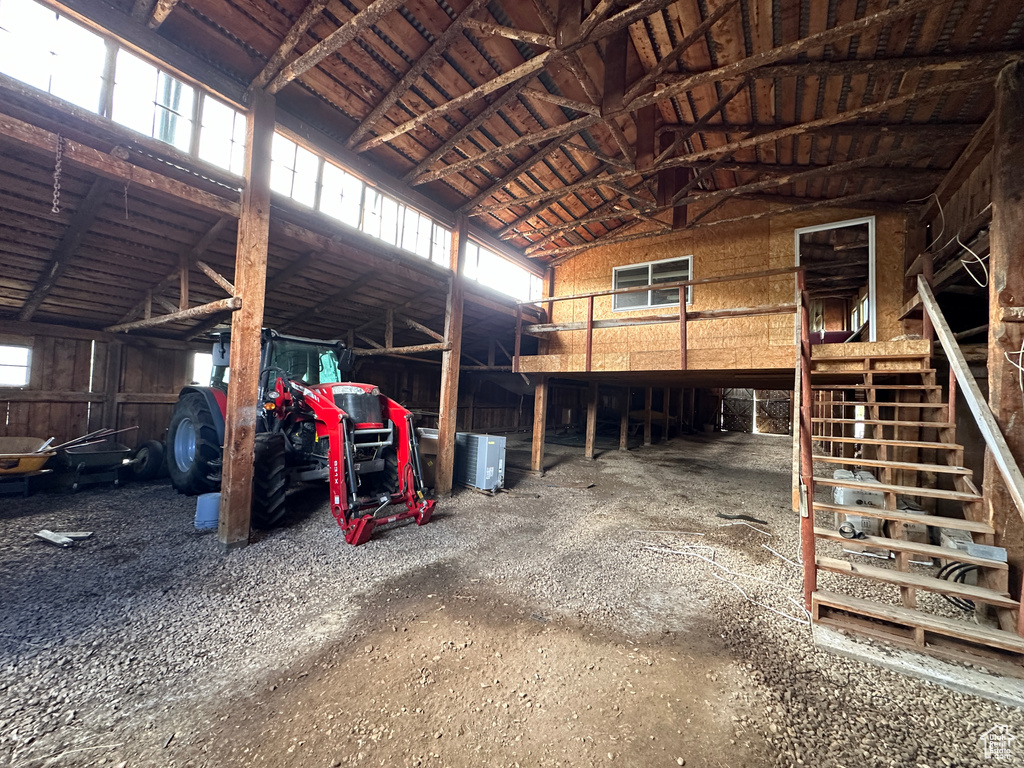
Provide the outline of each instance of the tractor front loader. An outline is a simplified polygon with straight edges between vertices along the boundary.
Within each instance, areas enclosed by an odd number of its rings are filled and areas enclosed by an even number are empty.
[[[411,517],[419,526],[429,522],[435,502],[425,498],[413,414],[371,385],[341,380],[352,368],[352,354],[340,342],[312,340],[263,331],[251,522],[257,528],[273,527],[285,516],[287,489],[297,483],[328,480],[330,508],[348,543],[358,545],[368,541],[375,527]],[[215,342],[213,378],[210,386],[189,386],[182,390],[168,429],[167,464],[173,484],[181,493],[198,494],[219,488],[228,377],[228,338],[226,333]],[[404,505],[402,512],[386,514],[388,507]]]

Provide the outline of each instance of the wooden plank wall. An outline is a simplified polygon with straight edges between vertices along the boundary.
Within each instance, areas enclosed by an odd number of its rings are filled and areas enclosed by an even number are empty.
[[[679,231],[661,237],[599,247],[584,252],[555,268],[555,294],[565,295],[611,288],[614,266],[692,255],[694,279],[794,266],[794,229],[862,217],[863,211],[836,209],[767,217],[745,224]],[[793,315],[693,321],[688,327],[688,368],[704,370],[790,368],[794,365]],[[679,327],[674,323],[595,330],[593,340],[593,370],[674,370],[679,368]],[[879,340],[890,339],[904,332],[897,318],[905,297],[902,283],[907,223],[904,213],[889,213],[876,216],[876,233]],[[794,280],[790,275],[694,287],[692,310],[779,304],[794,301]],[[586,341],[584,330],[550,334],[549,354],[558,358],[545,358],[544,370],[581,370]],[[595,298],[595,319],[676,313],[676,308],[612,312],[612,297]],[[585,321],[585,300],[555,303],[553,322]],[[723,218],[767,211],[771,204],[738,201],[721,208]]]
[[[71,337],[58,336],[59,330],[47,329],[45,333],[26,335],[0,334],[0,344],[26,345],[32,347],[30,380],[27,388],[0,388],[0,436],[54,437],[61,442],[98,429],[106,423],[106,395],[111,394],[116,414],[113,422],[119,428],[137,425],[140,429],[117,436],[118,440],[132,447],[145,440],[162,439],[178,392],[192,374],[193,353],[206,347],[167,344],[161,341],[158,345],[134,338],[127,342],[113,341],[98,333],[94,339],[78,331]],[[107,374],[109,349],[115,344],[122,345],[121,367],[113,387],[108,388]]]

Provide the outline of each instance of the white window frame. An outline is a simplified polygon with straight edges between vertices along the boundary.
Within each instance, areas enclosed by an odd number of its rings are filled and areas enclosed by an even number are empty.
[[[0,339],[0,347],[15,348],[23,349],[27,350],[25,370],[25,380],[23,384],[0,384],[0,389],[22,389],[29,386],[31,381],[31,377],[33,358],[33,348],[31,343],[4,340]],[[19,365],[12,365],[0,363],[4,368],[23,368]]]
[[[675,261],[687,261],[689,280],[693,280],[693,254],[682,256],[677,256],[664,259],[621,265],[613,268],[612,288],[615,289],[617,275],[620,270],[631,269],[646,266],[648,270],[648,284],[652,289],[647,292],[647,303],[628,307],[616,307],[618,296],[624,294],[613,294],[613,312],[620,312],[675,307],[679,307],[679,302],[660,304],[651,304],[653,290],[660,290],[656,285],[651,283],[653,266],[659,264]],[[686,306],[691,305],[693,300],[692,293],[692,286],[685,286]]]
[[[869,337],[866,341],[877,342],[876,269],[876,221],[875,216],[864,217],[794,229],[795,266],[800,267],[800,254],[801,236],[805,234],[867,224],[868,229],[869,249],[868,302],[868,318],[861,317],[861,325],[866,320],[869,324]],[[800,335],[798,314],[794,322],[795,329],[794,334],[797,344]],[[801,298],[795,289],[794,300],[798,306]]]

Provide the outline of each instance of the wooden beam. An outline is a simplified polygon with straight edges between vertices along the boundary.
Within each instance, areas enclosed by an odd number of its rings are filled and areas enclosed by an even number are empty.
[[[117,396],[120,391],[122,371],[122,364],[124,345],[120,342],[107,342],[107,356],[104,383],[102,427],[107,428],[116,428],[118,407]]]
[[[1011,587],[1018,597],[1024,566],[1024,480],[1019,469],[1024,463],[1024,375],[1024,325],[1011,319],[1019,313],[1024,293],[1024,175],[1020,172],[1024,164],[1024,62],[1018,61],[1002,70],[997,82],[993,123],[992,226],[990,232],[989,283],[988,398],[997,433],[1006,440],[989,440],[990,425],[978,424],[986,438],[985,471],[983,486],[984,508],[996,533],[996,544],[1007,548]],[[1018,632],[1024,632],[1024,612],[1019,611]]]
[[[900,4],[879,12],[808,36],[797,41],[779,46],[714,69],[688,76],[656,92],[638,95],[628,106],[633,109],[667,100],[683,94],[699,86],[739,76],[765,66],[794,57],[801,53],[849,38],[872,28],[890,24],[898,19],[915,14],[928,11],[935,7],[937,0],[908,0]],[[944,3],[950,0],[938,0]]]
[[[955,192],[959,190],[982,160],[993,149],[995,134],[995,111],[993,111],[974,135],[969,143],[922,209],[918,220],[922,223],[929,221],[937,215],[941,207],[947,204]]]
[[[630,102],[638,96],[648,91],[659,79],[667,69],[678,61],[679,57],[695,43],[704,39],[707,33],[731,8],[737,4],[739,0],[726,0],[713,11],[713,12],[688,34],[666,55],[660,58],[657,64],[638,81],[631,86],[625,98],[625,102]]]
[[[551,48],[555,47],[555,41],[552,36],[540,33],[517,29],[474,18],[468,18],[463,26],[469,29],[487,35],[495,36],[536,46]]]
[[[417,330],[438,341],[444,341],[445,337],[426,326],[409,318],[402,318],[401,320],[409,329]]]
[[[347,297],[352,296],[379,276],[380,272],[374,268],[356,277],[344,287],[328,296],[313,306],[302,310],[278,324],[281,329],[294,326],[310,317],[334,308]]]
[[[194,245],[186,251],[189,263],[198,259],[219,236],[221,232],[233,219],[229,217],[222,217],[209,228]],[[175,270],[167,275],[157,283],[147,290],[145,295],[124,315],[120,318],[119,323],[128,322],[136,316],[152,298],[153,294],[157,294],[179,279],[179,270]]]
[[[309,0],[299,17],[292,26],[271,58],[250,85],[250,89],[264,88],[278,73],[286,60],[299,42],[311,27],[320,17],[329,0]]]
[[[597,381],[592,381],[589,386],[587,406],[587,417],[585,437],[585,458],[591,460],[595,459],[596,426],[597,420],[597,412],[599,393]]]
[[[656,107],[646,107],[634,114],[634,120],[636,127],[636,168],[639,173],[649,171],[653,168],[655,157],[655,131]]]
[[[626,82],[626,72],[628,53],[630,42],[629,30],[625,28],[619,30],[607,38],[604,50],[603,60],[605,64],[603,98],[601,108],[601,114],[606,117],[623,111]]]
[[[397,347],[389,346],[380,346],[370,349],[352,349],[353,354],[357,356],[381,356],[404,355],[416,354],[428,352],[443,352],[448,353],[452,348],[452,343],[445,342]]]
[[[662,424],[662,431],[661,442],[667,442],[669,437],[670,417],[670,408],[671,388],[667,387],[663,391]]]
[[[548,390],[549,386],[547,377],[540,375],[535,382],[534,419],[532,437],[531,468],[534,473],[543,475],[544,469],[545,429],[546,431]]]
[[[877,201],[879,197],[885,195],[896,197],[909,195],[914,189],[919,190],[920,186],[902,185],[881,190],[877,190],[831,198],[803,202],[789,207],[777,208],[768,207],[762,212],[701,223],[692,228],[696,230],[723,225],[733,225],[743,222],[750,222],[774,216],[779,216],[827,207],[849,206],[866,201]],[[533,255],[553,255],[559,257],[549,262],[549,266],[557,266],[583,250],[612,244],[635,241],[668,233],[657,231],[647,231],[617,237],[604,237],[586,244],[542,251]],[[793,200],[805,200],[800,197]]]
[[[418,57],[411,67],[361,122],[346,142],[346,146],[350,149],[356,146],[371,129],[377,126],[383,117],[427,70],[445,52],[461,33],[465,24],[472,16],[488,0],[473,0],[434,41],[425,53]]]
[[[561,49],[580,39],[582,20],[582,0],[557,0],[556,11],[556,43]]]
[[[450,348],[442,354],[441,385],[439,410],[437,460],[435,475],[435,493],[442,495],[450,494],[454,480],[455,437],[457,425],[460,366],[462,353],[463,315],[465,294],[464,285],[464,268],[468,243],[468,220],[460,215],[452,234],[449,263],[452,273],[446,305],[444,333],[445,342]]]
[[[110,181],[103,177],[95,180],[70,219],[61,237],[18,314],[18,319],[23,322],[29,321],[46,298],[67,267],[100,211],[108,194],[113,187]]]
[[[243,305],[238,297],[232,297],[160,316],[155,316],[140,320],[106,327],[104,331],[110,333],[118,333],[154,327],[170,323],[206,317],[212,315],[237,310]]]
[[[147,26],[151,29],[158,29],[170,14],[177,4],[179,0],[157,0],[147,23]]]
[[[652,446],[652,418],[653,396],[653,388],[648,385],[645,389],[644,422],[644,446]]]
[[[61,137],[56,134],[5,114],[0,114],[0,140],[43,152],[49,157],[55,153],[58,141],[62,142],[62,155],[64,163],[89,170],[102,177],[132,184],[175,198],[191,207],[236,216],[239,210],[237,201],[229,200],[134,164],[76,141]]]
[[[579,37],[584,38],[588,38],[597,25],[604,21],[615,7],[619,0],[600,0],[595,5],[593,9],[580,26]]]
[[[414,117],[393,128],[383,130],[373,138],[365,140],[353,149],[357,152],[363,152],[378,146],[424,125],[432,120],[480,99],[497,90],[524,80],[543,68],[551,55],[551,51],[546,51],[466,92],[457,96],[446,102]]]
[[[585,114],[596,115],[600,113],[600,108],[595,104],[565,97],[561,95],[553,93],[543,88],[529,87],[524,87],[520,92],[522,96],[550,103]]]
[[[621,407],[620,420],[619,451],[628,451],[628,441],[629,419],[630,407],[631,389],[626,387]]]
[[[370,5],[356,14],[339,28],[282,69],[266,89],[270,94],[275,94],[288,83],[306,72],[350,42],[360,33],[403,4],[405,0],[375,0]]]
[[[200,260],[196,262],[196,266],[216,284],[220,287],[227,293],[233,296],[235,293],[235,286],[215,270],[203,261]]]
[[[246,157],[243,175],[245,182],[239,222],[234,276],[236,290],[243,303],[241,310],[233,319],[230,344],[231,382],[227,395],[218,540],[225,551],[248,545],[249,540],[258,386],[267,266],[271,196],[270,185],[271,145],[276,124],[274,99],[258,90],[253,95],[253,104],[247,113]]]

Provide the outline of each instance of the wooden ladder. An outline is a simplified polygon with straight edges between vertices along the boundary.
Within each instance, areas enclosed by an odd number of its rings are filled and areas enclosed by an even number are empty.
[[[813,454],[813,477],[803,477],[810,490],[805,499],[805,530],[813,525],[814,551],[810,607],[814,623],[876,638],[949,659],[982,663],[1024,677],[1024,639],[1015,631],[1020,604],[1009,596],[1007,563],[936,545],[928,537],[939,527],[968,533],[975,544],[993,545],[995,530],[987,523],[971,470],[963,466],[964,448],[956,439],[956,379],[951,375],[948,395],[944,395],[931,366],[927,342],[884,343],[878,344],[826,345],[812,349],[809,356],[810,412],[800,428],[810,431]],[[839,525],[848,515],[879,520],[879,533],[851,540],[839,533]],[[937,562],[959,562],[978,570],[977,586],[939,577]],[[838,488],[864,502],[867,494],[885,500],[881,506],[835,502]],[[845,593],[865,590],[855,579],[878,585],[876,600]],[[833,476],[833,469],[870,472],[876,480]],[[831,573],[829,590],[817,588],[818,572]],[[960,606],[937,599],[920,593],[948,596]],[[882,560],[864,556],[864,550],[881,554]],[[975,613],[963,609],[973,604]]]

